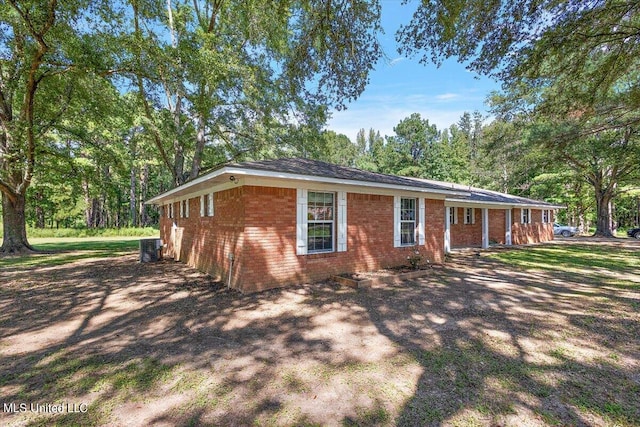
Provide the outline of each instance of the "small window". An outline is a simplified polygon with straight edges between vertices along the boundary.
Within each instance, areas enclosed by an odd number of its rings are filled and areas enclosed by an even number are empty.
[[[167,206],[166,213],[167,211],[167,217],[170,218],[174,218],[173,205],[173,203],[169,203]]]
[[[549,223],[549,210],[546,210],[546,209],[542,211],[543,219],[543,223]]]
[[[524,224],[529,224],[531,221],[530,213],[530,209],[524,208],[522,209],[521,210],[521,223]]]
[[[214,193],[208,193],[210,194],[205,194],[201,196],[200,201],[200,213],[202,217],[209,217],[214,216],[214,209],[213,201]]]
[[[211,193],[207,196],[209,196],[208,202],[207,213],[208,216],[214,216],[214,193]]]
[[[188,199],[187,199],[180,201],[180,217],[183,218],[188,218],[189,216],[189,206]]]
[[[475,224],[475,209],[473,208],[465,208],[465,212],[464,223],[467,224]]]
[[[335,216],[335,197],[334,193],[315,192],[308,192],[307,215],[307,247],[308,253],[329,252],[334,251],[335,224],[334,220]]]
[[[449,207],[449,223],[452,224],[457,224],[458,220],[458,218],[457,207]]]
[[[400,207],[401,245],[415,245],[416,241],[416,199],[412,198],[408,199],[402,198]]]

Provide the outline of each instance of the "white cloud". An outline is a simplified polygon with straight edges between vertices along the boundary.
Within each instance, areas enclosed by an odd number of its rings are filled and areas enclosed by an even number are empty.
[[[414,113],[419,113],[423,119],[428,119],[430,124],[435,124],[439,130],[447,128],[452,124],[457,122],[465,110],[448,110],[432,108],[420,108],[417,106],[396,106],[392,107],[381,105],[355,108],[335,113],[329,122],[327,128],[339,133],[345,134],[354,142],[358,131],[363,128],[367,131],[371,128],[380,132],[381,136],[390,135],[394,135],[393,128],[403,119]]]
[[[389,65],[392,66],[400,62],[407,60],[407,58],[405,57],[400,56],[400,57],[395,58],[389,62]]]
[[[460,97],[461,95],[454,93],[444,93],[446,94],[441,94],[436,96],[435,98],[440,101],[446,101],[456,99]]]
[[[364,95],[345,110],[332,112],[332,117],[328,122],[327,129],[344,134],[354,141],[359,130],[363,128],[367,131],[371,128],[380,132],[381,136],[394,134],[393,128],[403,119],[414,113],[419,113],[423,119],[428,119],[431,124],[435,124],[440,131],[457,122],[465,111],[471,112],[477,110],[485,112],[483,94],[471,89],[464,90],[457,93],[449,92],[437,95],[430,95],[418,92],[417,88],[412,91],[407,89],[406,85],[397,82],[378,88],[377,93]]]

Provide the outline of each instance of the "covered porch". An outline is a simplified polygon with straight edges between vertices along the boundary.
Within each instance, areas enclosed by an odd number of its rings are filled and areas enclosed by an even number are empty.
[[[445,201],[445,221],[444,240],[445,252],[450,253],[452,249],[463,248],[487,248],[491,245],[512,245],[512,207],[501,207],[449,201]]]

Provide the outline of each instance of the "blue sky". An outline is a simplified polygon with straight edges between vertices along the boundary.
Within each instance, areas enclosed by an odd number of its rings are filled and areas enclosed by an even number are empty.
[[[347,105],[347,110],[332,112],[332,118],[328,121],[327,129],[345,134],[354,142],[358,130],[372,128],[379,131],[382,136],[394,134],[393,128],[401,120],[416,112],[434,124],[441,130],[456,122],[465,111],[471,112],[478,110],[487,115],[485,102],[487,95],[493,90],[499,90],[499,83],[489,78],[467,71],[464,66],[453,59],[448,61],[439,68],[434,65],[424,65],[419,63],[418,58],[406,58],[398,55],[395,33],[400,26],[409,22],[413,11],[418,6],[416,1],[405,5],[398,0],[382,0],[382,24],[386,34],[379,36],[387,58],[380,60],[370,75],[370,83],[359,98]]]

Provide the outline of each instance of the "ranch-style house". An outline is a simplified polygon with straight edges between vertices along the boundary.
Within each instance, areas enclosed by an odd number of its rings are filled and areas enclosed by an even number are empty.
[[[226,165],[155,197],[146,203],[161,206],[160,230],[164,255],[186,263],[219,278],[242,292],[254,292],[295,283],[320,280],[332,275],[358,271],[368,271],[405,264],[408,256],[417,251],[432,263],[443,263],[445,254],[455,248],[468,247],[486,248],[493,244],[508,245],[532,244],[553,239],[553,217],[559,205],[456,184],[375,173],[308,159],[288,158]]]

